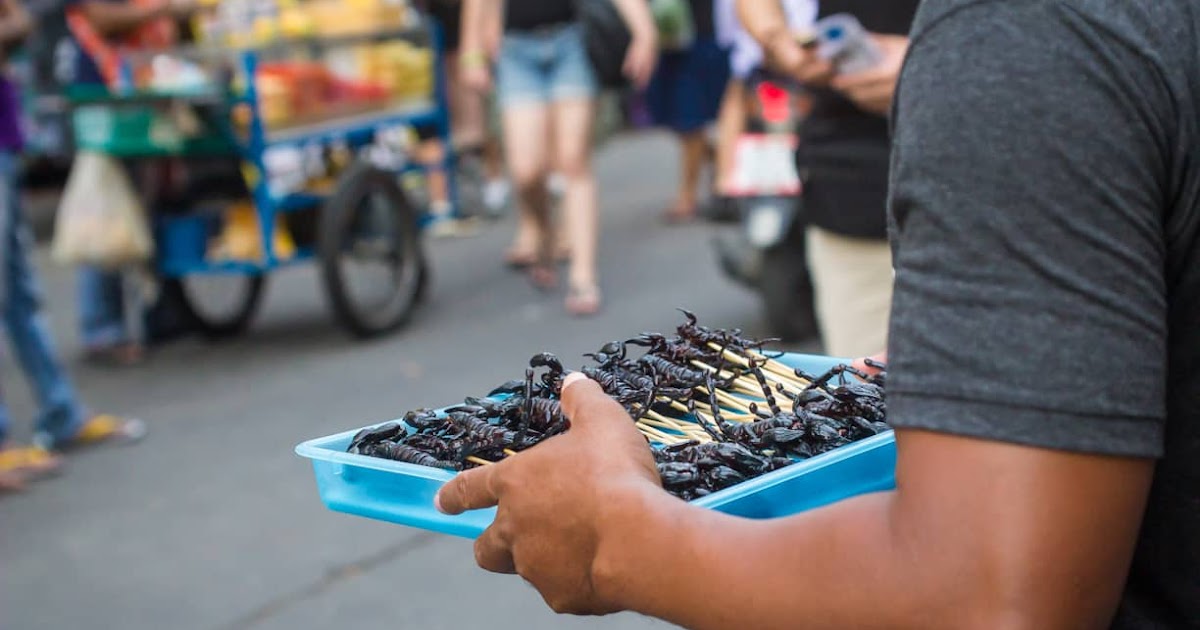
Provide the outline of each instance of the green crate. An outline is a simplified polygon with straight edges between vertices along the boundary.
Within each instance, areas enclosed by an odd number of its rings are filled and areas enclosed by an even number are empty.
[[[142,96],[130,99],[92,94],[73,93],[69,95],[74,104],[72,116],[76,148],[97,151],[120,157],[143,157],[236,154],[237,149],[227,132],[208,121],[202,121],[203,132],[191,137],[181,131],[171,115],[168,106],[171,101],[167,98],[155,99]]]

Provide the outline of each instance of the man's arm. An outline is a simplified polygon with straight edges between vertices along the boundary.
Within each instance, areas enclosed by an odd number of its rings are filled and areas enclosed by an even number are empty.
[[[1104,627],[1112,616],[1126,575],[1153,468],[1150,460],[1093,457],[922,432],[898,431],[897,491],[855,498],[788,519],[755,522],[700,509],[648,491],[637,500],[619,505],[605,517],[613,533],[596,560],[596,587],[602,599],[694,629],[753,628],[862,628],[1039,629]]]
[[[139,27],[152,20],[164,17],[182,18],[192,11],[195,5],[193,0],[165,0],[150,4],[140,4],[132,2],[106,2],[98,0],[85,0],[80,6],[84,16],[100,34],[106,37],[119,36]]]
[[[33,26],[32,19],[28,11],[19,0],[0,0],[0,48],[7,50],[13,46],[22,42],[31,33]]]

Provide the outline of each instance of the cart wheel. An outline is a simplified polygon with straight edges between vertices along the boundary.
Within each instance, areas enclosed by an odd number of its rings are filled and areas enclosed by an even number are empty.
[[[332,309],[338,321],[357,337],[370,337],[393,331],[404,324],[421,298],[427,278],[426,265],[419,237],[418,219],[394,175],[366,163],[358,163],[340,179],[338,189],[322,210],[318,248],[322,273]]]
[[[261,275],[198,275],[182,278],[173,278],[165,281],[161,289],[170,297],[174,296],[188,322],[202,334],[211,339],[227,338],[243,333],[252,321],[258,309],[265,284],[265,277]]]

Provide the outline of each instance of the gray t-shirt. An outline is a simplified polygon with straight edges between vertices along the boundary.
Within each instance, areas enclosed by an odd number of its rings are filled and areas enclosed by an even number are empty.
[[[1200,51],[1200,3],[1195,0],[925,0],[918,14],[897,100],[891,184],[891,225],[897,274],[891,329],[889,411],[895,425],[1086,453],[1160,458],[1129,581],[1114,628],[1200,628]]]

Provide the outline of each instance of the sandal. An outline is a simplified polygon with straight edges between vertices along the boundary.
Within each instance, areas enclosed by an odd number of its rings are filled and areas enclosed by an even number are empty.
[[[697,206],[693,204],[689,206],[677,203],[664,213],[664,219],[668,224],[679,225],[691,222],[697,218]]]
[[[510,249],[505,254],[505,264],[510,268],[516,270],[520,270],[528,268],[534,265],[538,262],[536,253],[520,251],[515,249]]]
[[[60,472],[62,465],[61,459],[44,449],[34,446],[26,447],[5,447],[0,450],[0,491],[18,491],[23,490],[27,482],[42,479]]]
[[[84,359],[90,363],[111,367],[129,367],[141,364],[145,361],[145,351],[141,344],[134,342],[125,342],[111,345],[89,347],[85,350]]]
[[[558,276],[557,271],[554,265],[542,264],[532,264],[527,268],[529,277],[532,284],[538,289],[545,292],[553,291],[558,285]]]
[[[143,421],[136,419],[128,419],[108,414],[97,414],[85,421],[76,434],[69,439],[56,441],[48,434],[38,434],[35,438],[35,443],[43,447],[62,451],[100,444],[110,444],[119,445],[135,443],[144,438],[147,432],[147,427]]]
[[[579,317],[584,317],[594,315],[600,311],[602,300],[601,292],[597,286],[593,285],[585,288],[572,287],[569,291],[565,301],[565,308],[569,314]]]

